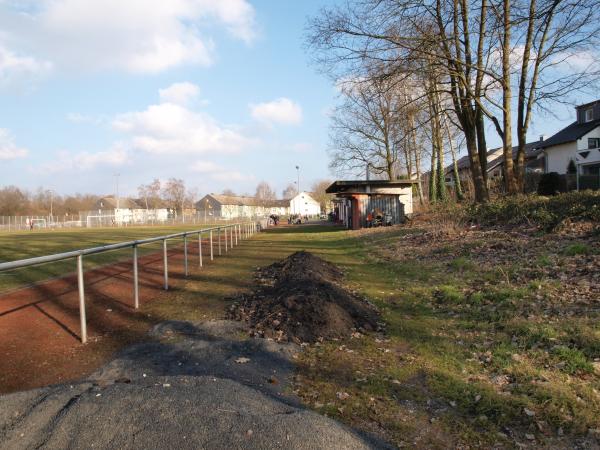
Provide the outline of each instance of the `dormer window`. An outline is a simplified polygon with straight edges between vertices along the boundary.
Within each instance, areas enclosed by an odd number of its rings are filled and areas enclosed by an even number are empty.
[[[593,108],[588,108],[590,109],[585,110],[585,122],[589,122],[593,120]]]

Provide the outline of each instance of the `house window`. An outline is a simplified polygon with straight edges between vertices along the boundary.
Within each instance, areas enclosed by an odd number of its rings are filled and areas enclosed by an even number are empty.
[[[600,148],[600,138],[588,138],[588,149],[593,149]]]
[[[593,110],[594,109],[590,108],[585,111],[585,121],[588,122],[592,121],[593,119]]]

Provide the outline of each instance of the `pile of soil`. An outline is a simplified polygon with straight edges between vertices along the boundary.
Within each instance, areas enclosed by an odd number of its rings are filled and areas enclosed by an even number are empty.
[[[334,265],[310,253],[303,251],[293,254],[281,261],[257,271],[257,288],[249,294],[243,294],[231,308],[229,312],[229,318],[247,322],[252,335],[272,338],[278,341],[289,341],[297,343],[313,343],[320,340],[346,337],[357,331],[362,332],[377,330],[379,314],[374,306],[350,292],[342,286],[343,272]]]

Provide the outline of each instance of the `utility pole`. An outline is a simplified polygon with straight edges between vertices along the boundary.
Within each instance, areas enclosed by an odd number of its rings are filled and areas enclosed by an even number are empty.
[[[300,192],[300,186],[299,181],[300,177],[299,173],[300,167],[299,165],[296,165],[297,175],[297,194],[301,193]]]
[[[120,175],[118,172],[116,175],[115,173],[116,181],[116,209],[118,210],[120,206],[119,203],[119,179]]]

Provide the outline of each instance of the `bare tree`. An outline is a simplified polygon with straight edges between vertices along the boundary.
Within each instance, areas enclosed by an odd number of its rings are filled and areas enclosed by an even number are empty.
[[[232,190],[228,188],[227,188],[222,191],[222,195],[229,196],[236,196],[236,193]]]
[[[185,184],[183,180],[174,178],[170,178],[166,183],[162,191],[163,199],[167,204],[169,208],[176,212],[181,214],[185,208],[186,194],[187,194]]]
[[[333,183],[329,180],[321,180],[314,183],[311,188],[311,195],[315,200],[319,202],[321,207],[321,211],[324,212],[330,209],[331,201],[334,195],[326,193],[326,189]]]
[[[161,184],[159,179],[154,179],[151,183],[147,184],[143,184],[138,187],[138,194],[144,201],[146,209],[152,209],[157,208],[160,201]]]
[[[276,199],[276,194],[273,188],[265,181],[261,181],[257,186],[255,194],[255,198],[260,205],[264,206],[270,201]]]
[[[290,183],[282,192],[282,199],[290,199],[294,198],[297,194],[297,188],[295,184]]]
[[[28,213],[30,209],[30,200],[27,192],[21,190],[15,186],[8,186],[0,190],[0,215],[8,216],[19,215],[23,215]]]
[[[464,0],[426,0],[419,2],[408,0],[356,0],[340,6],[324,10],[321,16],[312,21],[309,36],[309,43],[317,52],[317,60],[329,73],[339,77],[347,73],[365,73],[364,66],[372,65],[374,61],[388,66],[388,71],[398,76],[415,74],[423,76],[423,71],[433,67],[440,76],[438,87],[451,98],[453,113],[464,135],[469,156],[477,201],[485,201],[489,198],[485,177],[487,163],[486,158],[485,131],[480,102],[485,87],[483,75],[487,61],[485,57],[489,52],[489,42],[484,39],[487,20],[486,0],[468,2]]]
[[[332,117],[332,126],[330,150],[331,161],[330,168],[341,172],[364,173],[368,165],[374,174],[383,174],[389,181],[396,178],[401,151],[398,144],[401,131],[399,122],[395,113],[399,108],[399,99],[392,82],[370,76],[368,80],[355,80],[347,81],[341,85],[343,101],[336,109]]]

